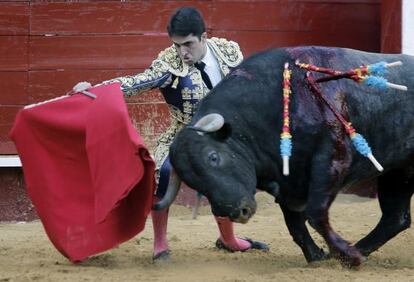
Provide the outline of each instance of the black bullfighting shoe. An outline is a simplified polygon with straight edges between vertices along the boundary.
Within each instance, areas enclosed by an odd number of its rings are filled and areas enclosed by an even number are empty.
[[[241,238],[244,240],[248,241],[251,245],[249,248],[242,250],[239,251],[244,252],[251,249],[255,249],[267,252],[269,251],[269,247],[268,245],[264,243],[259,241],[255,241],[249,238]],[[230,252],[236,252],[236,251],[231,249],[223,243],[221,239],[219,238],[215,243],[217,248],[219,249],[226,250]]]
[[[166,250],[161,252],[156,255],[154,255],[152,259],[154,263],[157,262],[169,262],[171,260],[170,251],[171,250]]]

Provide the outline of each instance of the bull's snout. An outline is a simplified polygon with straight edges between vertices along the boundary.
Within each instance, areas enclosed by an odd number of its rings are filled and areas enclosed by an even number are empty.
[[[241,223],[247,223],[250,218],[252,217],[255,212],[251,207],[245,207],[240,210],[240,216],[234,221]]]
[[[247,223],[251,217],[255,214],[257,205],[253,197],[245,197],[240,200],[236,202],[234,201],[228,201],[224,202],[214,201],[211,199],[209,199],[211,204],[212,211],[215,216],[222,217],[228,217],[231,221],[241,223]]]
[[[234,218],[233,217],[233,221],[241,223],[247,223],[250,218],[255,214],[257,205],[256,206],[256,202],[254,200],[250,200],[244,199],[241,203],[237,212],[238,216]]]

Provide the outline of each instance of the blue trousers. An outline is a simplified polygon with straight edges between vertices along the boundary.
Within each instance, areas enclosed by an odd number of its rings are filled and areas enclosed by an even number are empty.
[[[168,156],[160,168],[159,175],[159,179],[157,189],[155,195],[159,198],[163,198],[166,192],[168,186],[171,168],[171,164]]]

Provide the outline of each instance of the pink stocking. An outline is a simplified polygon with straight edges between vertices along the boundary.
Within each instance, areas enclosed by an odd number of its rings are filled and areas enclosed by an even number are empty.
[[[154,248],[153,255],[155,256],[164,251],[168,250],[167,231],[168,216],[169,208],[165,208],[165,209],[158,211],[151,211],[151,215],[152,219],[154,235]],[[156,202],[160,199],[159,198],[155,197],[154,201]]]
[[[252,246],[251,245],[248,241],[235,237],[234,231],[233,224],[228,217],[215,217],[217,223],[220,231],[220,240],[230,249],[234,251],[240,251],[248,249]]]

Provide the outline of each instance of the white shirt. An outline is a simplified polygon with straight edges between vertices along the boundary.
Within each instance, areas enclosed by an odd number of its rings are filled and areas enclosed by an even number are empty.
[[[207,73],[209,77],[213,87],[214,87],[222,80],[222,76],[220,68],[218,62],[213,53],[207,45],[207,50],[206,54],[201,61],[205,63],[206,65],[204,69],[206,73]]]

